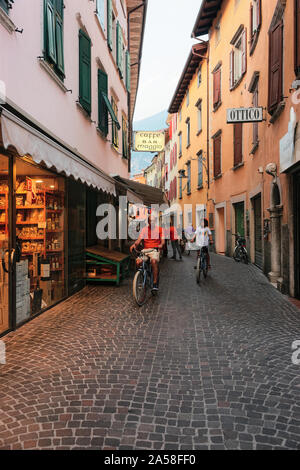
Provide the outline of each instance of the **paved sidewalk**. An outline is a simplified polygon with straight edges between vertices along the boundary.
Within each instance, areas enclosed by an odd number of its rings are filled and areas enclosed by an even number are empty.
[[[153,298],[140,310],[133,302],[129,280],[119,288],[104,286],[89,287],[5,338],[8,364],[0,366],[0,449],[188,449],[300,449],[300,366],[292,365],[292,342],[300,339],[300,311],[272,287],[255,267],[237,264],[231,259],[212,256],[213,269],[208,279],[199,287],[195,284],[194,256],[184,258],[184,262],[166,261],[162,267],[161,292],[157,298]]]

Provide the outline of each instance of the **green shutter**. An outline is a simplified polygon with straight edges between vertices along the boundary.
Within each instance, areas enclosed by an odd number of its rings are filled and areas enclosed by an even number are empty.
[[[79,36],[79,102],[90,115],[91,111],[91,42],[89,37],[80,29]]]
[[[103,98],[102,92],[106,94],[107,94],[108,88],[108,78],[106,73],[99,69],[98,70],[98,126],[101,131],[106,135],[108,134],[108,113],[107,108],[105,102]]]
[[[117,66],[121,74],[122,75],[123,75],[122,71],[123,67],[122,59],[123,47],[123,42],[122,31],[121,26],[119,22],[117,22],[117,26],[116,43],[116,50]]]
[[[48,59],[56,63],[56,58],[55,25],[55,16],[53,4],[50,0],[45,0],[45,51]]]
[[[130,54],[128,50],[126,53],[126,88],[128,92],[130,92],[131,86],[131,67]]]
[[[63,74],[64,74],[64,51],[63,30],[63,23],[61,19],[60,19],[58,15],[56,15],[56,38],[57,58],[57,67],[59,71]]]
[[[0,6],[8,15],[9,10],[8,12],[9,8],[8,10],[8,4],[7,0],[0,0]]]
[[[55,0],[55,7],[58,14],[60,15],[61,19],[63,19],[63,15],[64,5],[63,0]]]
[[[108,46],[110,49],[111,51],[113,48],[113,34],[112,15],[112,0],[107,0],[107,38]]]

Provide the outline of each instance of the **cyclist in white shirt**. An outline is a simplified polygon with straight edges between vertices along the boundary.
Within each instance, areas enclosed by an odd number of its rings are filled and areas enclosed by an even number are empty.
[[[211,269],[209,251],[208,249],[209,243],[213,244],[213,240],[211,230],[210,232],[208,221],[207,219],[203,219],[200,226],[197,228],[194,237],[192,241],[193,243],[196,239],[196,244],[199,248],[199,250],[198,255],[199,255],[202,248],[205,248],[205,250],[207,254],[207,258],[208,268]]]

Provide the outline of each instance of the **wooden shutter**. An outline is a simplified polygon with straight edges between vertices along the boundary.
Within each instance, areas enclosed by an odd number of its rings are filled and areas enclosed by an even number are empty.
[[[91,42],[89,37],[80,29],[79,36],[79,102],[90,115],[91,111]]]
[[[262,12],[261,5],[261,0],[257,0],[257,32],[260,29],[261,25],[261,10]]]
[[[295,59],[295,73],[297,77],[300,75],[300,0],[295,0],[295,10],[294,14],[295,22],[295,35],[294,39]]]
[[[107,0],[107,40],[108,46],[110,49],[111,51],[113,48],[113,29],[112,10],[112,0]]]
[[[128,50],[126,53],[126,88],[129,93],[130,93],[131,87],[131,65],[130,54]]]
[[[214,106],[216,106],[220,103],[221,99],[221,69],[218,69],[214,74],[214,81],[213,86],[214,84],[213,93],[213,102]]]
[[[1,7],[4,11],[5,10],[6,13],[8,13],[8,4],[7,0],[0,0],[0,9]]]
[[[221,135],[218,135],[220,136],[214,138],[214,177],[216,177],[220,175],[221,173]]]
[[[236,166],[242,163],[243,158],[242,153],[242,145],[243,131],[243,127],[242,123],[237,123],[235,124],[234,125],[234,166]]]
[[[252,42],[254,34],[253,27],[253,5],[251,2],[250,11],[250,38]]]
[[[107,74],[100,69],[98,69],[98,126],[101,131],[106,135],[108,134],[108,111],[105,102],[103,98],[102,92],[106,94],[107,96],[108,86],[108,79]]]
[[[55,5],[56,11],[60,16],[63,20],[63,16],[64,6],[63,0],[53,0],[55,1]]]
[[[275,110],[282,98],[282,79],[283,71],[282,67],[283,55],[283,24],[281,20],[270,32],[269,35],[269,91],[268,108],[270,115]]]
[[[53,5],[50,0],[46,0],[45,5],[45,46],[47,58],[56,63],[56,51],[55,30],[55,14]]]
[[[105,0],[97,0],[97,15],[99,19],[101,26],[104,32],[105,30]]]
[[[241,44],[242,50],[242,75],[246,73],[247,67],[247,32],[246,28],[245,28],[242,34],[242,46]]]
[[[232,89],[234,85],[234,50],[231,50],[230,55],[230,89]]]
[[[117,26],[116,45],[116,51],[117,65],[121,75],[122,78],[123,76],[123,38],[121,26],[119,22],[117,22]]]
[[[63,23],[61,18],[56,13],[56,43],[57,63],[57,67],[60,72],[64,75],[64,50],[63,29]]]

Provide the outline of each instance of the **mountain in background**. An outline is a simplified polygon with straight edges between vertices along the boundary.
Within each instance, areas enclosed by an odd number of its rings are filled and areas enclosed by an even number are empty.
[[[158,131],[167,128],[166,119],[167,121],[168,111],[163,111],[159,113],[139,121],[133,122],[133,131]],[[150,165],[152,159],[155,154],[147,152],[131,152],[131,176],[133,176],[146,168]]]

